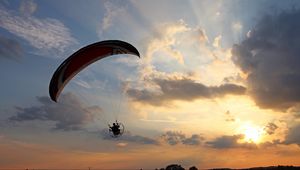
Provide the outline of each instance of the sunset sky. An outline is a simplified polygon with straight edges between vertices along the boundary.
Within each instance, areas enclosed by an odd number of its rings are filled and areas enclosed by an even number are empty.
[[[102,168],[117,169],[160,168],[173,163],[180,164],[184,167],[213,168],[223,167],[238,168],[259,166],[288,165],[300,166],[300,1],[280,0],[185,0],[101,0],[68,0],[58,1],[46,0],[32,1],[0,0],[0,168]],[[84,69],[71,80],[64,89],[57,103],[51,101],[48,93],[49,83],[54,72],[63,61],[78,49],[95,42],[113,39],[127,41],[140,51],[141,59],[131,55],[116,55],[100,60]],[[125,133],[119,138],[112,138],[108,133],[107,124],[117,120],[125,124]]]

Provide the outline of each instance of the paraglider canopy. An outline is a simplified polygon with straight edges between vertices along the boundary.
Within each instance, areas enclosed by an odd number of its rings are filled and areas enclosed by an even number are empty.
[[[83,69],[94,62],[101,59],[112,55],[121,54],[131,54],[140,57],[138,50],[130,44],[126,42],[118,40],[106,40],[108,41],[103,41],[92,44],[82,48],[73,54],[64,61],[57,69],[54,73],[50,82],[49,89],[49,94],[52,100],[56,102],[61,92],[66,84],[78,73]]]

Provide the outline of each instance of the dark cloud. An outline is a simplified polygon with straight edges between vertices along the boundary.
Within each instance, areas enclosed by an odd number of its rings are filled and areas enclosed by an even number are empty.
[[[150,138],[138,135],[134,135],[130,133],[132,132],[126,131],[125,131],[123,135],[117,138],[118,141],[131,142],[142,144],[148,144],[157,145],[160,143],[157,140]],[[104,129],[103,131],[102,129],[100,136],[101,134],[102,139],[107,140],[116,140],[116,138],[112,137],[111,134],[109,134],[108,130]]]
[[[245,93],[245,87],[233,84],[223,84],[219,86],[206,86],[193,80],[188,78],[176,79],[167,78],[165,79],[160,78],[156,78],[150,81],[154,84],[159,87],[160,92],[155,92],[145,89],[140,90],[132,88],[127,89],[127,95],[134,101],[142,102],[154,105],[160,105],[164,102],[174,100],[183,100],[187,101],[194,100],[200,98],[210,98],[222,96],[229,94],[241,95]]]
[[[271,135],[275,133],[275,130],[279,127],[274,123],[271,122],[269,123],[268,124],[264,129],[269,135]]]
[[[286,136],[285,143],[288,144],[296,144],[300,146],[300,124],[299,124],[295,126],[291,128],[290,128]]]
[[[221,148],[219,149],[228,148],[233,148],[238,146],[238,145],[237,141],[243,137],[240,135],[235,135],[233,136],[223,136],[219,137],[212,141],[208,141],[207,144],[212,147],[215,148]]]
[[[231,136],[225,135],[224,136],[218,137],[212,141],[209,141],[205,143],[209,145],[208,146],[219,149],[237,148],[254,148],[255,146],[255,144],[251,143],[239,143],[238,141],[244,138],[244,136],[242,135],[235,135]]]
[[[197,145],[201,144],[201,142],[205,139],[199,135],[195,134],[194,134],[190,137],[186,137],[186,135],[180,132],[172,131],[168,131],[160,137],[166,142],[171,145],[181,144],[188,145]]]
[[[102,112],[101,108],[97,106],[87,106],[83,103],[74,95],[70,93],[60,95],[61,100],[58,104],[50,100],[50,98],[45,96],[43,97],[37,97],[38,102],[42,105],[38,106],[34,106],[25,108],[16,107],[18,113],[14,116],[10,117],[9,121],[19,122],[36,120],[47,121],[53,121],[56,123],[54,129],[61,130],[79,130],[83,128],[83,126],[87,124],[95,119],[96,115]]]
[[[232,53],[232,59],[236,65],[240,67],[244,73],[248,74],[247,81],[250,93],[260,107],[284,110],[300,102],[300,50],[299,46],[300,42],[300,19],[299,21],[300,14],[300,10],[293,10],[289,12],[282,12],[276,15],[263,17],[253,29],[249,33],[247,38],[241,43],[233,46]]]
[[[22,56],[23,52],[23,50],[19,42],[13,39],[5,38],[7,37],[0,36],[0,58],[5,58],[10,59],[17,60]]]

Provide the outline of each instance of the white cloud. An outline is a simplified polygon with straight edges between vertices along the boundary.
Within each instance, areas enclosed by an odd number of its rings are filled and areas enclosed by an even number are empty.
[[[30,45],[40,50],[38,52],[48,56],[56,58],[63,53],[64,53],[67,48],[72,45],[77,43],[76,39],[72,37],[70,31],[63,23],[58,20],[50,18],[41,19],[31,15],[20,15],[13,11],[4,8],[0,8],[0,26],[15,35],[22,38],[27,41],[28,41]],[[30,13],[34,12],[35,8],[33,4],[20,8],[23,10],[27,9]]]
[[[178,50],[173,47],[179,43],[176,38],[176,35],[189,31],[190,29],[185,23],[182,19],[177,22],[173,23],[167,23],[159,25],[156,29],[157,36],[153,37],[148,43],[146,46],[145,56],[140,68],[141,76],[143,78],[152,75],[155,71],[153,65],[153,61],[158,62],[158,60],[155,60],[155,53],[161,53],[166,55],[176,60],[179,64],[184,64],[184,58],[182,54],[179,50]],[[159,62],[163,62],[167,59],[165,58],[159,58]]]
[[[124,8],[119,6],[117,7],[113,4],[110,2],[108,1],[104,3],[104,8],[105,6],[106,12],[104,18],[102,19],[101,28],[102,29],[100,33],[107,30],[107,29],[111,27],[115,18],[122,15],[125,11],[125,9]]]
[[[210,42],[205,30],[199,27],[191,27],[182,20],[180,20],[174,23],[167,23],[158,25],[156,31],[156,36],[149,40],[145,46],[145,50],[142,63],[141,63],[139,71],[141,80],[148,79],[152,77],[163,76],[167,76],[169,68],[165,69],[161,67],[159,71],[156,67],[163,64],[173,68],[173,73],[178,72],[182,72],[183,70],[188,73],[193,72],[198,75],[193,78],[207,85],[220,85],[225,77],[236,75],[237,68],[233,63],[231,59],[231,49],[221,48],[220,43],[223,37],[219,35]]]
[[[220,35],[216,37],[215,38],[213,44],[213,46],[217,48],[220,47],[220,42],[222,38],[222,36]]]

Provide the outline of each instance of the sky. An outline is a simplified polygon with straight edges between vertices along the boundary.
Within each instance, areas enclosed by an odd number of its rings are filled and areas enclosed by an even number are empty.
[[[258,166],[287,165],[300,166],[300,47],[300,2],[288,0],[283,1],[277,0],[196,0],[164,0],[125,0],[73,0],[55,1],[45,0],[33,1],[0,0],[0,153],[0,168],[72,168],[135,169],[139,168],[150,169],[160,168],[173,163],[179,164],[187,168],[193,166],[203,169],[224,167],[241,168]],[[88,66],[74,77],[66,86],[56,103],[51,100],[48,93],[50,80],[54,72],[61,63],[72,54],[84,46],[103,40],[123,40],[135,46],[140,53],[141,59],[131,55],[115,55],[98,61]],[[126,130],[120,138],[111,138],[107,126],[116,120],[122,122]]]

